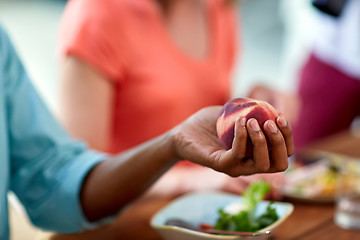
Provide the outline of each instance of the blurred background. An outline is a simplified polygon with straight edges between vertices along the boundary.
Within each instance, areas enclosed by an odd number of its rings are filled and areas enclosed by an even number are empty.
[[[311,30],[311,25],[306,24],[311,16],[311,9],[309,1],[299,0],[288,1],[284,0],[241,0],[239,4],[238,24],[240,28],[241,54],[238,59],[234,73],[234,94],[238,96],[245,96],[252,86],[260,81],[275,87],[288,90],[295,87],[297,70],[303,59],[307,55],[306,38]],[[52,110],[57,112],[59,70],[56,58],[56,45],[59,21],[66,2],[65,0],[0,0],[0,21],[10,34],[15,45],[26,67],[36,86]]]
[[[241,35],[238,40],[242,42],[241,54],[238,58],[233,76],[234,86],[233,90],[235,96],[245,96],[253,85],[261,82],[275,88],[291,91],[296,88],[297,80],[297,72],[308,51],[307,44],[307,37],[312,33],[311,25],[307,24],[311,15],[311,9],[309,1],[299,0],[242,0],[238,6],[238,23]],[[35,85],[51,110],[56,114],[58,103],[59,72],[56,54],[56,44],[58,36],[59,21],[66,2],[61,0],[0,0],[0,21],[9,33]],[[12,205],[11,212],[11,225],[12,239],[35,239],[43,233],[34,230],[23,215],[22,209],[13,196],[10,196]]]

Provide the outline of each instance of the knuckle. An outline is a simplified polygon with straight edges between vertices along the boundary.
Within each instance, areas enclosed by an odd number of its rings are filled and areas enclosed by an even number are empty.
[[[230,177],[237,177],[241,175],[241,174],[235,172],[235,171],[231,171],[227,173]]]
[[[234,135],[235,139],[243,139],[247,137],[247,133],[245,129],[241,128],[236,130]]]
[[[234,151],[232,157],[237,161],[242,161],[245,157],[245,151],[236,151],[235,153]]]
[[[224,164],[219,164],[221,165],[216,166],[216,168],[213,168],[216,170],[220,172],[227,173],[228,171],[228,167],[223,165]]]
[[[264,135],[262,134],[257,134],[257,135],[253,140],[253,144],[256,145],[261,145],[266,144],[266,139]]]
[[[275,145],[283,145],[285,144],[285,140],[284,139],[281,135],[278,135],[273,139],[272,144]]]
[[[224,169],[224,173],[231,177],[238,177],[239,175],[235,170],[235,168],[231,167],[232,168],[228,168]]]
[[[217,171],[224,172],[225,168],[223,163],[220,163],[219,158],[217,157],[215,158],[214,158],[212,162],[211,167],[212,168]]]
[[[236,178],[234,177],[244,176],[252,174],[256,172],[254,167],[244,167],[246,166],[242,164],[238,164],[238,165],[232,167],[228,169],[225,173],[231,177]]]
[[[263,164],[259,164],[257,167],[257,170],[261,172],[265,172],[269,171],[270,167],[270,164],[266,163],[261,163]]]
[[[218,171],[222,172],[226,174],[230,175],[231,172],[233,172],[233,168],[231,164],[222,164],[221,166],[220,164]]]
[[[282,132],[283,135],[289,138],[292,138],[293,134],[290,128],[288,127],[287,127],[283,129]]]
[[[287,135],[287,138],[292,139],[293,138],[293,134],[291,130],[289,129],[286,135]]]

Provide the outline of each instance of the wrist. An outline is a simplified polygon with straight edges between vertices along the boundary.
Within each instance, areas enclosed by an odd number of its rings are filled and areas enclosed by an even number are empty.
[[[177,150],[176,145],[176,136],[175,131],[171,130],[161,136],[161,140],[162,144],[160,144],[161,151],[164,151],[164,155],[166,155],[166,158],[169,159],[174,164],[180,160],[180,157]]]

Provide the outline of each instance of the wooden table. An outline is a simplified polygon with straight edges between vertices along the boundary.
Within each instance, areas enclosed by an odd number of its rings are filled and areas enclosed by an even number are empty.
[[[344,230],[335,225],[333,220],[335,208],[333,203],[328,203],[322,204],[298,202],[291,200],[295,207],[294,211],[287,220],[278,227],[270,236],[268,240],[285,240],[289,239],[304,240],[351,240],[360,239],[360,231]],[[97,240],[103,239],[110,240],[139,240],[143,239],[150,240],[161,240],[160,236],[148,225],[152,215],[171,201],[171,199],[161,199],[144,203],[136,203],[126,211],[112,224],[93,230],[78,234],[62,235],[55,235],[49,238],[51,240]],[[354,157],[360,157],[360,139],[346,132],[337,135],[318,142],[310,146],[309,149],[314,150],[319,150],[348,155]]]

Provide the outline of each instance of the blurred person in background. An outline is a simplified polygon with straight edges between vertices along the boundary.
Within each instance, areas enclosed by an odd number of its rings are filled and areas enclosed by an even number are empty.
[[[161,134],[170,129],[201,108],[210,105],[222,105],[231,98],[231,75],[237,48],[235,10],[235,1],[228,0],[73,0],[67,4],[61,21],[59,48],[61,54],[62,86],[60,110],[60,120],[74,137],[87,141],[91,147],[113,154],[118,153]],[[274,182],[275,176],[259,175],[246,178],[232,178],[189,163],[179,163],[154,185],[148,196],[174,196],[198,189],[219,189],[240,194],[251,180],[261,178],[269,178],[270,183],[281,184],[281,176]]]
[[[294,126],[294,140],[298,149],[316,140],[349,128],[355,117],[360,115],[360,0],[329,0],[327,1],[314,1],[315,11],[314,21],[315,33],[312,37],[311,48],[311,53],[301,70],[298,89],[298,94],[301,100],[301,105],[297,122]]]
[[[295,148],[299,150],[315,141],[348,128],[356,117],[360,115],[360,8],[360,0],[329,0],[321,1],[313,0],[312,4],[313,8],[310,24],[313,29],[311,36],[306,37],[309,42],[310,53],[301,68],[298,80],[297,94],[284,94],[265,86],[256,86],[250,95],[269,102],[285,115],[293,124]]]
[[[297,122],[300,109],[300,98],[295,94],[291,91],[284,90],[280,91],[265,84],[258,83],[251,88],[249,92],[249,97],[257,99],[266,101],[270,103],[280,112],[286,117],[291,125],[295,124]]]
[[[283,116],[278,117],[276,122],[266,121],[263,132],[255,119],[246,122],[244,118],[236,120],[235,137],[231,150],[224,150],[216,134],[216,121],[222,106],[215,106],[202,109],[181,123],[165,133],[118,155],[110,156],[88,149],[84,143],[75,140],[68,136],[43,103],[31,82],[7,35],[0,25],[0,79],[2,83],[0,89],[0,209],[0,239],[5,240],[9,239],[7,191],[13,191],[24,206],[32,222],[37,226],[49,231],[68,232],[75,232],[95,227],[111,219],[111,217],[127,206],[140,195],[160,176],[170,167],[183,159],[191,160],[195,163],[215,169],[234,177],[262,172],[271,173],[286,170],[288,157],[293,150],[290,126]],[[244,161],[248,135],[253,143],[254,158]],[[272,153],[268,153],[267,142],[272,145]]]

